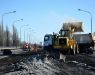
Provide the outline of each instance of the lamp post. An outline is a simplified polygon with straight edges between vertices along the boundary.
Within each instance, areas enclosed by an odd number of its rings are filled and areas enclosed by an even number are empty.
[[[11,12],[7,12],[2,14],[2,34],[3,36],[3,26],[4,20],[4,16],[8,14],[15,13],[17,11],[13,11]],[[3,47],[4,45],[4,40],[2,36],[2,45]]]
[[[78,11],[82,11],[88,13],[89,14],[91,18],[90,17],[91,25],[91,35],[92,33],[92,16],[91,12],[85,10],[79,9],[78,10]]]
[[[28,24],[26,25],[22,25],[20,28],[20,42],[21,40],[21,29],[26,26],[30,26]],[[25,33],[24,35],[24,40],[25,38]]]
[[[29,39],[28,36],[28,31],[27,33],[27,42],[30,43],[30,33],[29,35]],[[30,30],[32,30],[32,28],[27,28]]]
[[[24,29],[24,42],[25,40],[25,30],[31,29],[33,28],[26,28],[28,29]],[[27,44],[28,42],[28,30],[27,32]],[[30,37],[30,36],[29,35],[29,37]]]
[[[3,17],[8,14],[15,13],[17,11],[13,11],[11,12],[3,13],[2,16],[2,27],[3,25]]]
[[[13,23],[13,27],[14,26],[16,22],[21,21],[23,21],[23,19],[17,19],[19,20],[15,20]],[[20,41],[19,44],[20,46]]]
[[[13,23],[13,26],[16,22],[20,21],[23,21],[23,19],[18,19],[17,21],[16,19]]]

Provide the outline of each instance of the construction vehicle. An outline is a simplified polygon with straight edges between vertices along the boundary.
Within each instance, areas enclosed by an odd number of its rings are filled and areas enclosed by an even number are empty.
[[[27,43],[26,43],[22,45],[21,49],[24,51],[30,51],[31,49],[31,45]]]
[[[82,22],[72,22],[68,23],[64,23],[58,34],[55,33],[51,34],[46,34],[44,37],[44,50],[45,50],[51,55],[55,58],[59,58],[60,57],[60,53],[65,54],[78,54],[80,51],[79,47],[80,49],[81,46],[79,44],[79,42],[76,42],[79,40],[76,40],[74,33],[77,32],[83,32],[82,26]]]
[[[86,34],[74,34],[74,37],[78,44],[79,49],[80,53],[83,53],[92,54],[94,49],[94,41],[92,37],[92,34],[90,33]]]

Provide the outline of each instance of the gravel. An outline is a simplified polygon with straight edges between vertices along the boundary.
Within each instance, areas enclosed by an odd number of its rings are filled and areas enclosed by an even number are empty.
[[[63,60],[59,60],[51,58],[44,57],[42,54],[35,54],[33,55],[27,55],[19,56],[21,55],[17,56],[9,56],[9,57],[4,59],[0,59],[0,75],[85,75],[83,74],[88,75],[95,75],[95,69],[91,66],[88,65],[88,64],[74,60],[69,60],[71,61],[67,60],[65,62]],[[66,59],[68,59],[67,57],[68,57],[70,56],[67,56],[66,55]],[[81,59],[79,58],[81,57],[77,58],[77,59]],[[73,56],[71,56],[72,58],[73,59]]]

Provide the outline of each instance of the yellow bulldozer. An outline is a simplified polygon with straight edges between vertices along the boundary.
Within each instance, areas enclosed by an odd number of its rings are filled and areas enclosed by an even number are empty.
[[[58,54],[62,53],[65,54],[74,54],[79,53],[79,50],[77,42],[74,38],[74,34],[75,32],[79,32],[83,31],[82,28],[82,22],[70,22],[68,23],[64,23],[58,34],[55,33],[51,34],[46,34],[44,37],[44,50],[48,51],[49,53],[56,57],[57,55],[58,57],[59,59],[59,55]]]

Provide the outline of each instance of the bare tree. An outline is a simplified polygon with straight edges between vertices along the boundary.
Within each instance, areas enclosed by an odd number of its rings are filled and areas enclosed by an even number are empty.
[[[3,26],[4,25],[0,25],[0,46],[4,46],[5,44],[4,45],[5,37],[5,32]]]
[[[8,26],[6,26],[6,38],[5,42],[6,46],[10,46],[10,32],[8,28]]]
[[[18,36],[17,30],[15,26],[13,26],[13,32],[11,34],[7,25],[6,27],[6,30],[3,29],[2,25],[0,25],[0,46],[18,46],[20,42],[20,40]]]
[[[2,26],[0,24],[0,46],[2,46]]]
[[[19,40],[17,30],[15,26],[13,24],[13,46],[18,46],[19,44]]]

